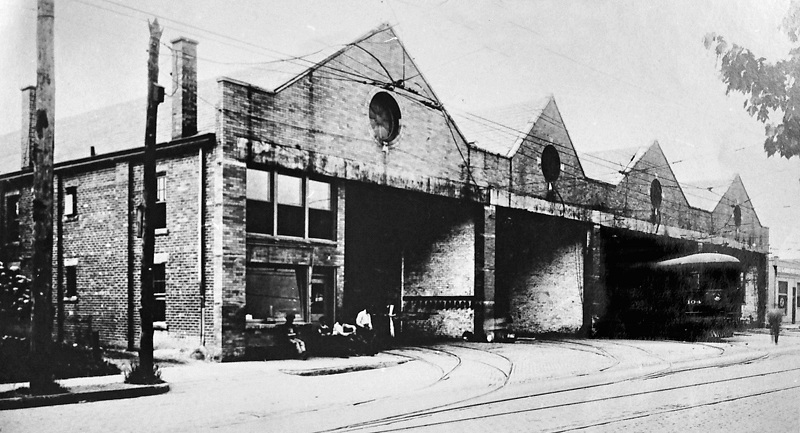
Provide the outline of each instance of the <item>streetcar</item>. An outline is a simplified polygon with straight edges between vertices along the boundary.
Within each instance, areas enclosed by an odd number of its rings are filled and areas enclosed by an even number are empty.
[[[741,280],[741,262],[733,256],[715,253],[699,253],[656,262],[640,264],[629,268],[625,286],[617,289],[613,301],[618,319],[625,336],[633,338],[664,338],[689,341],[710,340],[731,336],[739,324],[744,296]]]

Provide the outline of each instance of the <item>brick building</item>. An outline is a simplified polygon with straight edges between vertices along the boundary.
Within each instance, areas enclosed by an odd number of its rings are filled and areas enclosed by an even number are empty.
[[[738,176],[724,188],[708,197],[678,183],[659,145],[600,154],[577,154],[553,97],[495,116],[450,117],[390,27],[381,27],[339,50],[320,54],[318,59],[284,63],[280,72],[255,69],[200,83],[196,79],[196,42],[186,39],[173,40],[174,64],[172,106],[161,105],[158,124],[159,222],[155,262],[158,333],[204,345],[228,360],[246,355],[248,350],[270,345],[270,332],[291,311],[305,324],[322,317],[351,323],[356,312],[368,305],[380,314],[393,304],[404,334],[456,337],[467,331],[481,333],[486,320],[508,316],[519,333],[580,333],[614,309],[614,291],[624,286],[626,265],[699,252],[718,252],[735,256],[745,264],[741,282],[746,293],[743,311],[764,318],[768,230],[761,225]],[[137,343],[141,241],[137,236],[136,209],[141,201],[144,101],[132,101],[57,123],[54,276],[57,337],[77,341],[88,329],[99,331],[102,343],[133,347]],[[0,212],[4,226],[1,259],[27,269],[31,246],[30,219],[29,116],[23,116],[22,134],[0,137],[5,147],[21,150],[0,156]],[[23,90],[23,109],[30,114],[33,88]]]

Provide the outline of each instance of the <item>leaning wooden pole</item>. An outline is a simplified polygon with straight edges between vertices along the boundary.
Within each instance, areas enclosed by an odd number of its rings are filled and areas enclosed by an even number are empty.
[[[37,86],[35,102],[35,133],[32,159],[33,163],[33,225],[32,288],[34,300],[31,343],[31,359],[32,375],[29,386],[33,392],[44,391],[54,383],[51,365],[52,327],[53,316],[52,296],[53,202],[53,175],[55,90],[54,71],[54,7],[53,0],[38,0],[37,27]]]
[[[139,357],[141,371],[144,377],[149,377],[153,372],[153,323],[154,303],[153,270],[155,235],[154,220],[157,189],[156,166],[156,126],[158,105],[163,99],[163,89],[157,85],[159,69],[158,65],[160,38],[163,30],[155,19],[152,23],[148,23],[150,31],[148,69],[148,88],[144,159],[144,173],[142,233],[143,239],[142,243],[143,247],[141,269],[141,305],[140,314],[142,331],[140,340]]]

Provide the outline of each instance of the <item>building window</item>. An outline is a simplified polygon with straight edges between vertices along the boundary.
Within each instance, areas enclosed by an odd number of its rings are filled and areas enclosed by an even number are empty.
[[[398,104],[390,94],[386,92],[379,92],[373,96],[369,106],[369,121],[375,138],[380,144],[387,145],[399,136],[401,113]]]
[[[778,308],[782,310],[785,316],[788,311],[787,305],[788,291],[788,281],[778,281]]]
[[[553,145],[547,145],[543,150],[541,156],[541,161],[540,163],[542,172],[545,179],[548,183],[552,183],[559,179],[561,171],[561,163],[558,151]]]
[[[246,295],[247,313],[252,319],[272,322],[283,321],[287,313],[294,313],[298,321],[307,321],[306,309],[307,286],[307,272],[305,267],[248,267],[246,286]]]
[[[303,183],[303,178],[287,175],[277,174],[277,234],[286,236],[303,237],[304,233]]]
[[[8,241],[15,241],[19,240],[20,236],[19,230],[20,226],[19,215],[20,217],[19,204],[19,199],[20,195],[12,195],[6,196],[6,233]]]
[[[307,178],[252,169],[247,169],[246,194],[247,204],[246,223],[247,231],[251,233],[306,238],[335,240],[335,209],[333,199],[334,188],[331,183]]]
[[[65,189],[64,202],[64,215],[69,217],[71,216],[75,216],[77,212],[77,187],[68,187]]]
[[[329,183],[313,180],[308,180],[309,236],[311,238],[326,239],[332,240],[334,235],[333,224],[334,220],[332,208],[331,184]]]
[[[246,206],[246,228],[248,232],[266,234],[273,234],[274,221],[274,217],[271,184],[271,173],[264,171],[247,169],[246,196],[247,201]]]
[[[166,173],[159,173],[157,176],[157,185],[156,204],[154,212],[154,229],[167,228],[166,220],[167,210],[166,181]]]
[[[247,269],[246,292],[246,307],[247,319],[270,323],[278,323],[284,320],[287,314],[293,313],[299,322],[315,322],[324,316],[332,317],[334,309],[334,295],[333,284],[335,273],[334,268],[328,267],[284,266],[252,266]]]
[[[166,322],[166,272],[165,263],[153,264],[153,293],[154,301],[153,322]]]
[[[65,266],[66,286],[64,296],[67,300],[76,300],[77,296],[77,266]]]

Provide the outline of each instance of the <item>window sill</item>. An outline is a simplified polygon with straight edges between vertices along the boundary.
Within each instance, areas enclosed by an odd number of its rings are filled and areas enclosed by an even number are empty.
[[[167,228],[156,228],[154,234],[157,236],[169,235],[169,229]]]
[[[277,323],[265,323],[261,321],[247,321],[245,325],[245,329],[273,329],[277,327]]]
[[[167,323],[164,321],[154,321],[153,324],[153,329],[156,330],[166,331],[168,328]]]
[[[74,214],[72,215],[64,215],[63,220],[63,222],[71,222],[78,221],[79,217],[78,215]]]
[[[290,236],[280,235],[273,235],[254,232],[247,232],[246,236],[251,239],[258,240],[285,241],[310,244],[318,244],[335,246],[339,243],[334,240],[315,238],[307,238]]]
[[[274,321],[267,322],[262,320],[255,319],[246,321],[245,326],[245,330],[257,330],[274,329],[285,322],[272,322]],[[308,322],[302,321],[297,321],[293,324],[298,327],[304,327],[310,325]]]
[[[70,297],[63,297],[62,301],[65,303],[71,303],[73,304],[78,302],[78,297],[76,296],[72,296]]]

